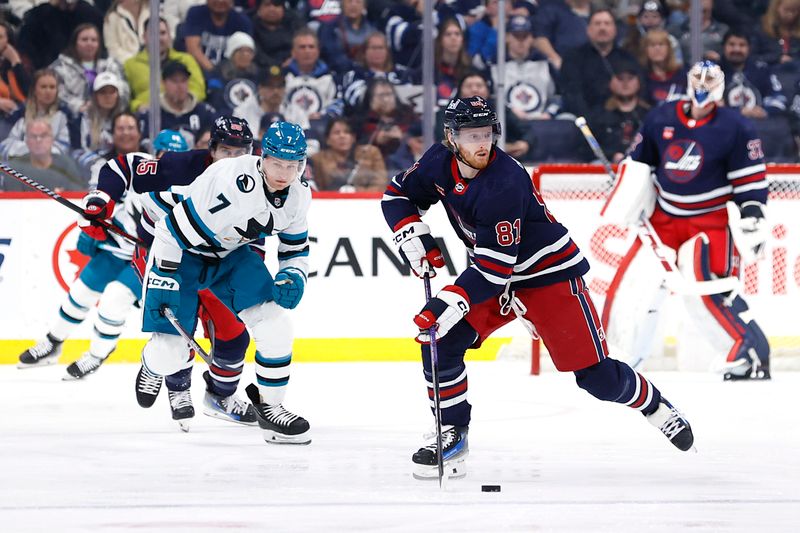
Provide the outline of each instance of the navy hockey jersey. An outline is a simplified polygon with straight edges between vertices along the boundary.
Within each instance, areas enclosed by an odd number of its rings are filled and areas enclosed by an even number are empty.
[[[419,220],[420,214],[441,200],[453,228],[468,250],[472,263],[455,281],[467,294],[474,305],[501,293],[509,282],[513,288],[542,286],[584,275],[590,266],[564,226],[560,224],[548,210],[524,168],[515,160],[498,148],[493,149],[489,165],[472,179],[463,179],[460,175],[455,157],[444,145],[436,144],[426,151],[423,157],[403,174],[399,174],[392,179],[383,197],[382,208],[386,221],[394,231],[411,222]]]
[[[752,124],[736,110],[720,106],[704,119],[694,120],[688,114],[688,100],[681,100],[657,107],[648,114],[632,146],[630,154],[633,159],[655,167],[658,206],[668,214],[678,217],[690,217],[725,209],[726,202],[731,200],[740,205],[750,200],[765,204],[767,199],[768,186],[761,142]]]

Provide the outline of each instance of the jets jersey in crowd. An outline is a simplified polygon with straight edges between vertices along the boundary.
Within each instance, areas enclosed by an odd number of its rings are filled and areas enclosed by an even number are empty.
[[[411,222],[419,220],[420,214],[439,201],[443,203],[452,226],[468,250],[473,263],[454,282],[465,291],[474,305],[502,292],[509,281],[513,288],[542,286],[578,277],[589,271],[589,265],[567,231],[548,210],[524,168],[515,160],[499,149],[493,149],[489,165],[472,179],[466,180],[460,177],[455,156],[443,145],[437,144],[428,149],[422,158],[404,173],[394,177],[385,192],[382,203],[384,216],[394,231]]]
[[[658,106],[648,114],[632,146],[630,154],[633,159],[655,167],[658,205],[668,214],[678,217],[690,217],[725,209],[725,203],[731,200],[740,205],[750,200],[765,204],[767,199],[768,186],[761,142],[752,124],[736,110],[725,107],[718,107],[704,119],[694,120],[688,114],[688,100]]]
[[[150,253],[163,262],[179,264],[184,250],[194,254],[213,259],[222,258],[241,246],[272,235],[279,236],[278,258],[281,269],[293,267],[308,275],[308,252],[307,213],[311,198],[310,188],[304,180],[297,179],[286,189],[272,193],[268,191],[261,169],[261,157],[246,155],[222,160],[212,164],[189,185],[172,187],[166,192],[148,194],[141,199],[144,210],[155,223],[155,238]]]

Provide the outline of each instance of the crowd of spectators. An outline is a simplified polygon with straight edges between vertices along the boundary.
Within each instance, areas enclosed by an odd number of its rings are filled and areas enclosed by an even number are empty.
[[[120,152],[149,149],[150,75],[159,75],[161,127],[181,132],[190,147],[204,147],[215,116],[229,113],[246,119],[258,136],[275,120],[290,120],[305,128],[311,152],[306,177],[320,190],[381,191],[392,174],[407,168],[424,150],[421,125],[422,97],[423,0],[162,0],[158,16],[160,73],[150,73],[147,32],[151,19],[148,0],[0,0],[0,159],[58,190],[87,190],[99,165]],[[506,66],[501,73],[497,64],[499,12],[497,0],[439,0],[434,2],[434,81],[437,106],[435,138],[442,139],[442,106],[453,96],[481,95],[506,110],[504,141],[507,151],[523,162],[589,162],[592,157],[573,125],[575,116],[585,116],[610,160],[621,160],[649,109],[678,100],[685,94],[690,55],[689,0],[511,0],[506,3]],[[719,62],[726,75],[724,105],[737,108],[756,123],[771,161],[797,162],[800,131],[800,0],[702,0],[702,56]],[[17,187],[5,180],[0,191]]]

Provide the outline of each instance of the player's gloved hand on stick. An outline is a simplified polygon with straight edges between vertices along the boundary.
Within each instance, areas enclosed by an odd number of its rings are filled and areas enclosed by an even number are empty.
[[[403,226],[396,231],[393,237],[393,241],[397,247],[401,256],[411,268],[416,277],[423,277],[426,269],[422,267],[424,261],[434,268],[430,268],[430,277],[434,277],[436,274],[434,269],[444,267],[445,263],[442,253],[430,232],[429,226],[419,221],[413,221]]]
[[[105,192],[98,190],[93,190],[82,199],[83,217],[78,219],[78,225],[80,229],[92,238],[101,241],[106,240],[108,236],[108,232],[99,222],[104,221],[109,224],[114,211],[114,201]]]
[[[155,263],[147,274],[145,298],[144,303],[144,311],[155,324],[171,325],[169,321],[163,314],[162,308],[168,307],[177,315],[180,305],[180,290],[181,276],[174,270],[166,270],[159,268]]]
[[[275,282],[273,286],[273,300],[280,306],[287,309],[294,309],[299,303],[303,295],[305,282],[302,274],[297,270],[293,268],[287,268],[279,271],[275,277]]]
[[[94,257],[97,253],[99,241],[91,237],[87,233],[81,232],[78,238],[76,247],[79,252],[84,255],[90,257]]]
[[[469,312],[470,308],[468,296],[463,289],[455,285],[450,285],[443,288],[435,297],[430,300],[414,318],[414,323],[420,328],[420,332],[416,338],[417,342],[424,344],[429,344],[431,340],[429,331],[430,327],[435,327],[437,340],[444,337],[449,331],[454,326]]]
[[[764,216],[762,205],[756,202],[746,202],[740,207],[741,218],[739,222],[743,246],[750,250],[744,251],[749,259],[755,259],[760,257],[765,247],[769,235],[769,231]]]

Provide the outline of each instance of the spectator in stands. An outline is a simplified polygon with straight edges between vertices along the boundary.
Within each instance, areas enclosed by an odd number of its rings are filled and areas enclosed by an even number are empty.
[[[159,22],[159,40],[160,62],[162,68],[169,61],[177,61],[185,65],[190,74],[189,81],[189,91],[199,103],[206,99],[206,85],[201,69],[192,56],[187,53],[177,51],[172,46],[172,39],[167,21],[162,18]],[[144,112],[149,104],[150,94],[150,80],[149,53],[146,40],[144,49],[124,64],[125,74],[131,88],[131,102],[130,107],[133,112]],[[144,22],[144,31],[147,31],[149,20]]]
[[[423,0],[400,0],[392,5],[387,14],[385,30],[395,63],[410,69],[419,69],[421,65],[423,35],[422,26],[422,15],[424,4]],[[441,32],[440,24],[447,20],[453,18],[459,21],[463,31],[465,27],[462,17],[455,12],[445,1],[439,0],[434,3],[434,22]]]
[[[100,74],[95,78],[93,86],[93,94],[88,107],[81,117],[81,140],[83,149],[95,152],[104,152],[110,149],[112,142],[112,118],[127,108],[127,101],[123,98],[124,83],[120,78],[111,72],[107,71]]]
[[[195,143],[192,149],[208,149],[211,137],[211,127],[206,127],[197,133],[195,140]]]
[[[587,26],[591,11],[591,0],[565,0],[564,2],[556,1],[541,4],[535,15],[533,33],[536,37],[535,42],[537,48],[557,70],[561,69],[564,54],[569,50],[579,47],[587,43]]]
[[[591,110],[587,120],[593,131],[607,158],[614,163],[621,161],[635,137],[649,109],[649,105],[640,99],[641,84],[639,66],[633,61],[625,61],[614,66],[614,72],[609,83],[609,98],[604,104]]]
[[[561,86],[565,110],[578,116],[584,115],[592,108],[603,104],[609,97],[609,82],[613,72],[612,65],[620,61],[636,61],[633,57],[616,45],[617,30],[614,18],[609,10],[601,9],[592,13],[586,31],[588,42],[567,52],[564,56],[561,71]]]
[[[560,112],[561,100],[556,94],[556,88],[554,67],[539,54],[534,54],[534,38],[531,32],[532,28],[529,18],[516,15],[509,20],[506,37],[507,49],[507,62],[505,68],[505,95],[504,104],[522,121],[549,119],[554,117]],[[497,66],[492,66],[492,76],[495,86],[498,86],[499,76]]]
[[[308,28],[302,28],[294,35],[291,59],[285,70],[286,82],[286,94],[284,104],[285,114],[288,121],[293,119],[304,129],[308,129],[311,121],[319,120],[327,116],[341,116],[342,105],[337,84],[333,74],[325,63],[320,60],[319,42],[315,33]]]
[[[51,64],[66,47],[75,28],[82,24],[93,24],[97,29],[103,25],[103,15],[94,7],[83,0],[50,0],[49,2],[36,6],[28,12],[20,29],[19,38],[19,51],[34,69],[40,69]]]
[[[262,117],[267,115],[283,117],[280,120],[285,120],[283,113],[283,107],[286,90],[285,78],[278,67],[271,67],[260,75],[258,82],[257,94],[246,99],[233,110],[233,115],[245,119],[255,132],[256,125],[260,124]]]
[[[91,94],[92,85],[97,75],[102,72],[111,72],[123,81],[124,77],[123,67],[115,60],[110,58],[101,58],[102,45],[98,28],[90,24],[81,24],[75,28],[67,47],[53,63],[51,67],[59,76],[59,98],[70,110],[76,116],[87,108]],[[122,87],[122,97],[127,101],[129,97],[129,89],[126,82]]]
[[[304,17],[308,22],[308,27],[316,33],[321,24],[331,22],[341,14],[341,0],[306,0]]]
[[[116,115],[112,120],[112,145],[109,150],[100,154],[100,158],[93,164],[90,171],[91,175],[90,183],[95,184],[97,180],[100,169],[105,162],[118,156],[136,151],[143,152],[148,152],[148,149],[143,145],[140,124],[135,115],[129,111],[124,111]]]
[[[720,65],[725,75],[725,86],[724,101],[726,106],[740,109],[741,114],[751,119],[761,119],[785,115],[787,102],[780,82],[765,62],[750,60],[750,35],[742,30],[729,30],[724,37],[723,46],[723,56]]]
[[[409,127],[399,148],[386,159],[387,174],[389,178],[403,172],[412,166],[416,161],[420,159],[425,151],[424,141],[421,122],[415,122]]]
[[[473,68],[471,60],[467,53],[463,30],[456,19],[447,19],[441,25],[435,41],[434,52],[435,67],[434,75],[436,86],[436,97],[440,106],[447,105],[455,92],[458,81]],[[421,73],[416,77],[421,80]]]
[[[469,55],[477,66],[484,68],[489,65],[496,62],[497,38],[497,26],[499,18],[498,7],[498,0],[485,0],[485,5],[480,18],[471,24],[467,23],[468,27],[467,34],[467,50]],[[470,18],[465,15],[465,19]]]
[[[329,22],[320,24],[318,31],[319,38],[321,45],[321,57],[333,71],[341,75],[363,64],[366,38],[377,30],[366,18],[365,0],[342,0],[341,5],[342,14]]]
[[[354,69],[343,75],[341,83],[345,105],[351,110],[360,107],[366,90],[367,83],[374,77],[383,77],[397,86],[411,83],[410,73],[405,67],[394,65],[385,35],[377,31],[368,36],[365,43],[364,62],[363,66],[356,65]]]
[[[163,66],[162,73],[163,88],[160,95],[161,113],[161,128],[179,130],[183,133],[191,133],[191,140],[190,144],[194,144],[194,136],[200,131],[211,124],[216,116],[215,109],[204,102],[198,102],[192,93],[188,89],[188,83],[191,73],[185,65],[178,61],[169,61]],[[149,110],[140,114],[142,131],[148,131]]]
[[[762,18],[761,31],[756,34],[753,44],[753,58],[761,60],[771,65],[787,64],[795,62],[800,58],[800,0],[771,0],[767,11]],[[798,71],[799,67],[795,65],[793,70]]]
[[[380,151],[373,145],[356,145],[356,137],[348,120],[342,117],[336,117],[329,122],[325,131],[325,147],[309,159],[313,183],[318,190],[332,190],[346,192],[383,191],[389,182],[384,161]]]
[[[13,31],[10,25],[4,21],[0,21],[0,119],[0,123],[6,123],[10,116],[25,104],[25,95],[29,89],[30,80],[21,62],[20,56],[12,42]],[[8,131],[0,131],[0,138],[4,138]]]
[[[192,55],[205,73],[209,72],[222,60],[228,38],[235,33],[240,31],[252,35],[252,25],[249,19],[242,14],[233,10],[233,0],[207,0],[206,5],[192,6],[187,15],[184,26],[185,44],[187,52]]]
[[[88,180],[81,176],[81,172],[77,165],[69,156],[59,153],[54,153],[54,143],[52,127],[49,121],[43,118],[34,118],[26,124],[25,142],[27,149],[25,154],[9,158],[8,162],[11,167],[57,193],[66,190],[88,190]],[[4,190],[9,191],[31,190],[21,183],[5,180]]]
[[[714,4],[714,0],[701,0],[702,6],[702,12],[701,29],[703,58],[718,62],[720,61],[722,50],[722,40],[728,29],[727,25],[723,24],[712,17],[712,12]],[[687,20],[680,29],[680,40],[683,56],[686,58],[691,58],[690,43],[691,37],[689,27],[690,20]]]
[[[643,37],[640,55],[640,65],[644,68],[645,77],[644,99],[653,107],[665,101],[672,101],[680,98],[686,93],[687,75],[686,68],[676,59],[671,37],[665,30],[652,29]]]
[[[621,48],[625,50],[635,57],[639,56],[643,46],[644,37],[651,31],[656,30],[665,30],[668,13],[666,6],[659,0],[645,0],[642,4],[634,23],[628,26]],[[678,62],[683,64],[683,57],[679,42],[674,36],[668,34]]]
[[[139,52],[143,44],[144,28],[144,23],[149,17],[149,8],[147,0],[114,0],[104,19],[103,28],[103,39],[109,56],[122,64]]]
[[[359,143],[377,146],[384,158],[396,151],[410,125],[418,120],[411,108],[399,102],[395,90],[394,85],[384,78],[373,78],[368,85],[360,115],[361,121],[357,129]]]
[[[305,23],[296,11],[286,9],[286,4],[284,0],[262,0],[252,20],[253,28],[253,36],[256,43],[256,63],[263,68],[275,66],[283,67],[287,64],[291,54],[293,36]]]
[[[42,69],[34,73],[31,85],[24,108],[20,108],[10,116],[9,121],[12,126],[7,138],[0,143],[0,151],[4,158],[25,154],[28,149],[25,142],[26,124],[36,118],[43,118],[50,123],[52,136],[54,140],[53,147],[58,153],[69,153],[70,147],[74,145],[79,145],[77,131],[70,131],[75,125],[74,118],[67,107],[59,103],[57,74],[51,69]],[[75,143],[71,142],[73,135]]]
[[[228,38],[224,58],[208,76],[207,82],[208,92],[208,103],[220,114],[229,114],[249,98],[255,98],[257,93],[258,68],[254,62],[255,52],[255,44],[251,36],[243,32],[237,32]]]

